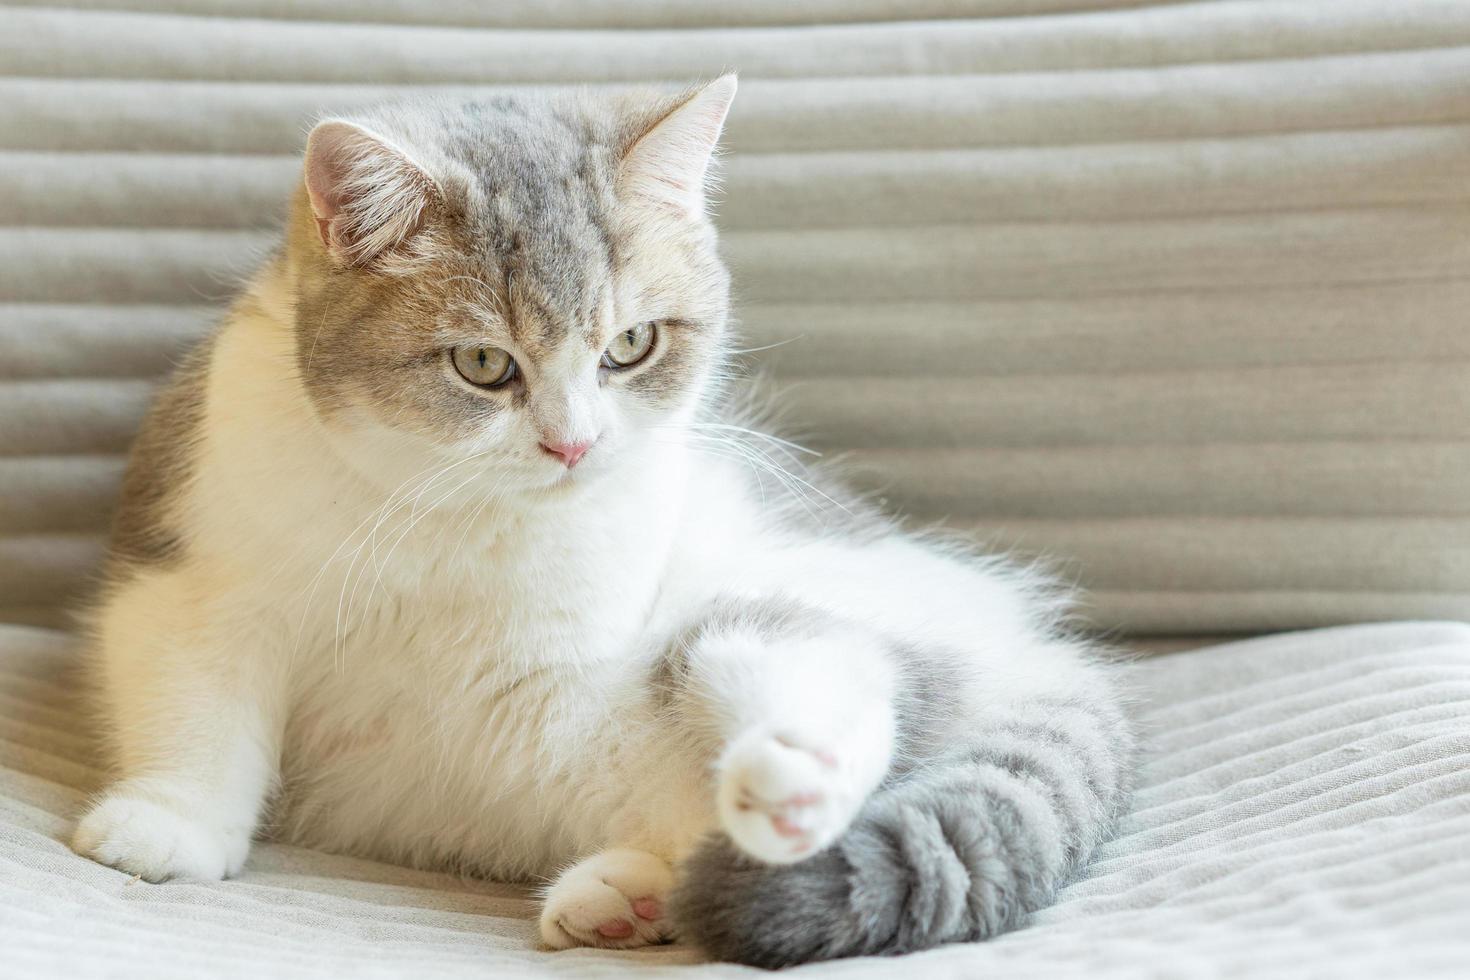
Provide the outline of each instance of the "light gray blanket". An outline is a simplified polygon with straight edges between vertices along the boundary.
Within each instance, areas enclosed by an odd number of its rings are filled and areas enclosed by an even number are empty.
[[[1292,634],[1141,662],[1135,669],[1150,748],[1132,813],[1090,871],[1028,928],[986,944],[949,947],[901,960],[856,960],[803,969],[820,976],[1124,978],[1129,977],[1464,977],[1470,954],[1470,625],[1398,624]],[[0,632],[0,970],[10,980],[95,976],[166,978],[639,976],[656,964],[672,976],[701,978],[757,972],[700,963],[698,951],[672,946],[634,953],[537,951],[531,901],[522,889],[417,872],[270,844],[258,846],[242,878],[222,883],[147,884],[72,855],[63,843],[83,796],[99,779],[66,674],[74,642],[51,631],[11,627]]]

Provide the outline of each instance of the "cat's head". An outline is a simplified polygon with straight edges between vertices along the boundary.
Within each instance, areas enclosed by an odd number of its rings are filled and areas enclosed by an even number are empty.
[[[358,437],[368,434],[434,458],[479,458],[507,489],[534,489],[578,483],[609,470],[686,421],[710,387],[726,334],[729,280],[705,206],[710,162],[737,84],[733,74],[676,97],[508,97],[473,103],[407,103],[319,123],[308,138],[303,191],[296,204],[287,252],[295,302],[297,363],[306,390],[322,422]]]

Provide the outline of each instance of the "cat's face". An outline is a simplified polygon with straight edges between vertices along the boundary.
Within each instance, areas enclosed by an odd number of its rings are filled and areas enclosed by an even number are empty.
[[[726,333],[728,281],[704,207],[705,173],[735,86],[729,77],[681,99],[598,107],[590,102],[520,103],[395,109],[367,123],[325,122],[312,133],[306,164],[306,200],[299,209],[289,251],[296,271],[298,367],[322,421],[354,435],[353,444],[410,447],[426,459],[469,460],[509,492],[583,483],[636,457],[638,447],[672,437],[707,393]]]

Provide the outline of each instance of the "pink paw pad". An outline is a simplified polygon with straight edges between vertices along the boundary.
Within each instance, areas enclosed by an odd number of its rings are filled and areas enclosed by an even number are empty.
[[[610,920],[597,925],[597,932],[604,937],[611,939],[626,939],[634,933],[635,929],[633,924],[625,920]]]
[[[771,817],[771,822],[776,833],[783,837],[792,838],[803,836],[805,832],[803,828],[793,822],[785,816],[777,815]]]
[[[777,834],[783,837],[794,838],[804,836],[808,830],[789,815],[789,811],[819,804],[825,798],[818,792],[809,792],[795,795],[784,800],[779,804],[780,809],[788,812],[777,812],[770,815],[772,825]]]
[[[659,919],[662,915],[662,905],[656,898],[646,897],[635,900],[630,905],[637,916],[645,920],[652,921]]]

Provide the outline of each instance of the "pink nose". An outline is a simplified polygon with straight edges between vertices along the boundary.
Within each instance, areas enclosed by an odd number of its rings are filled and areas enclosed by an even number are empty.
[[[541,443],[541,448],[548,453],[555,455],[561,458],[568,469],[573,468],[592,445],[592,441],[571,443]]]

